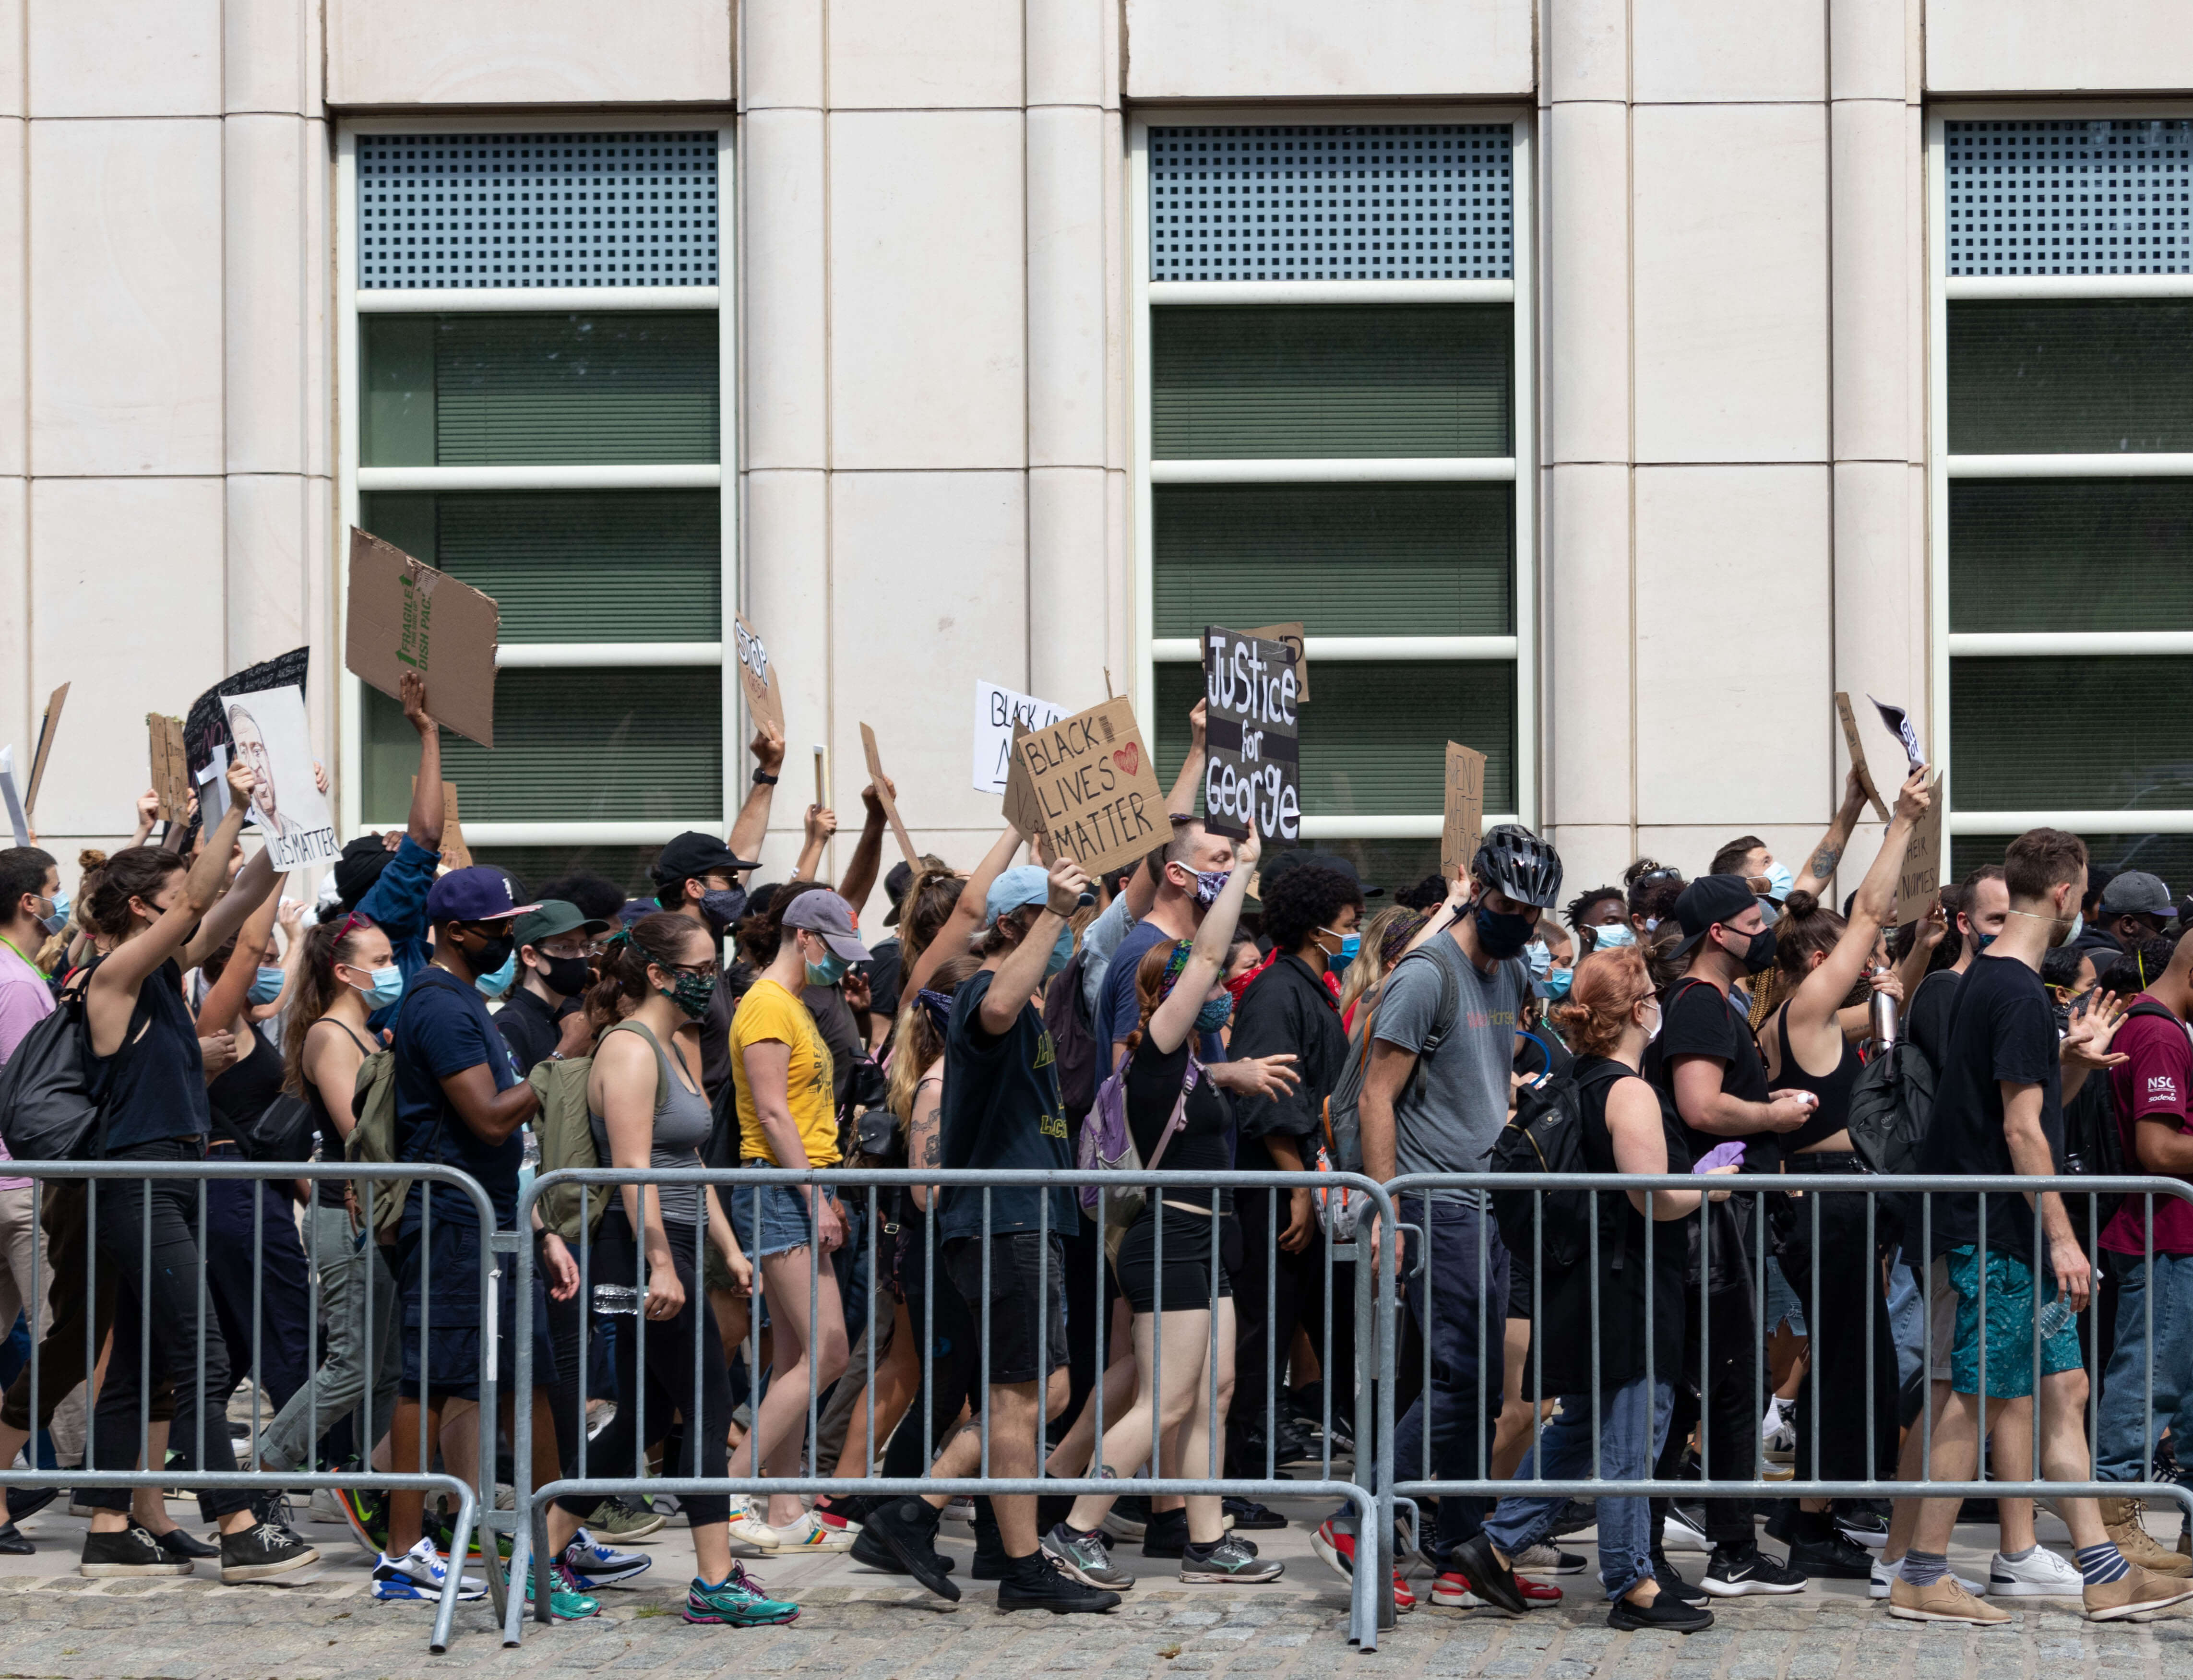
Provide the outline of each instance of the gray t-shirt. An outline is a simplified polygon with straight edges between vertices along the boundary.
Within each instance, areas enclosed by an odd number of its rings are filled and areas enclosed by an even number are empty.
[[[665,1097],[655,1114],[650,1164],[655,1169],[699,1169],[702,1165],[699,1150],[708,1139],[712,1123],[711,1104],[705,1092],[688,1090],[679,1069],[657,1042],[656,1050]],[[671,1181],[655,1186],[665,1224],[698,1224],[701,1211],[701,1192],[698,1184]],[[598,1158],[605,1167],[613,1161],[603,1116],[590,1113],[590,1124]]]
[[[1398,965],[1386,980],[1371,1028],[1376,1040],[1417,1052],[1439,1024],[1442,993],[1438,964],[1454,977],[1457,1010],[1434,1052],[1420,1064],[1413,1088],[1396,1108],[1396,1161],[1400,1173],[1485,1172],[1486,1156],[1508,1117],[1514,1030],[1530,984],[1527,966],[1520,958],[1500,961],[1489,975],[1479,972],[1452,937],[1442,932]],[[1434,1200],[1478,1200],[1474,1193],[1452,1189],[1434,1193]]]

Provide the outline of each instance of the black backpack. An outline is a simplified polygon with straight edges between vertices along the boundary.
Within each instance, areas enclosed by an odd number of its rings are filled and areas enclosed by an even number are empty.
[[[1852,1146],[1870,1172],[1879,1174],[1905,1174],[1921,1172],[1920,1155],[1935,1103],[1937,1075],[1924,1052],[1911,1040],[1901,1038],[1884,1050],[1877,1050],[1864,1066],[1852,1089],[1847,1123]]]
[[[99,1071],[92,1052],[83,995],[89,973],[64,992],[55,1009],[26,1033],[0,1070],[0,1137],[12,1158],[21,1161],[55,1161],[89,1158],[99,1154],[101,1111]]]
[[[1581,1106],[1583,1086],[1572,1073],[1560,1073],[1519,1091],[1514,1112],[1488,1151],[1489,1169],[1495,1173],[1586,1173],[1592,1170],[1584,1144]],[[1509,1253],[1526,1259],[1535,1254],[1549,1267],[1566,1270],[1588,1256],[1594,1200],[1590,1190],[1495,1190],[1491,1192],[1492,1212]],[[1593,1071],[1593,1083],[1622,1075],[1625,1070],[1618,1065]]]
[[[1100,1057],[1093,1023],[1084,1001],[1085,948],[1079,949],[1045,990],[1042,1018],[1052,1042],[1061,1097],[1070,1135],[1074,1135],[1094,1104],[1100,1064],[1108,1064],[1108,1056]]]

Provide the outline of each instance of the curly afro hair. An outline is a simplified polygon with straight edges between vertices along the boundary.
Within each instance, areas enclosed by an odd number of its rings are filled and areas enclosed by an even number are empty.
[[[1263,886],[1263,930],[1277,951],[1297,952],[1320,926],[1329,926],[1343,909],[1352,904],[1360,912],[1364,901],[1359,883],[1343,872],[1319,865],[1303,863]]]

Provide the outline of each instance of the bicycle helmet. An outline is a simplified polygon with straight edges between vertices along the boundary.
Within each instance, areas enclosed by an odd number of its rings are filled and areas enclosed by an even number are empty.
[[[1473,876],[1515,902],[1549,910],[1555,906],[1563,876],[1563,868],[1555,848],[1521,825],[1503,823],[1486,833],[1470,868]]]

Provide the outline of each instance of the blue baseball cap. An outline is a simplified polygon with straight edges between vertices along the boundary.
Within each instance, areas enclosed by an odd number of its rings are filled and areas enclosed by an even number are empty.
[[[1044,906],[1048,901],[1050,890],[1047,872],[1038,866],[1024,864],[1004,870],[991,885],[986,898],[986,926],[994,926],[999,918],[1030,905]]]
[[[509,877],[498,869],[482,865],[452,871],[436,879],[427,895],[426,912],[429,923],[452,921],[485,921],[512,917],[540,909],[538,903],[519,904],[515,902]]]

